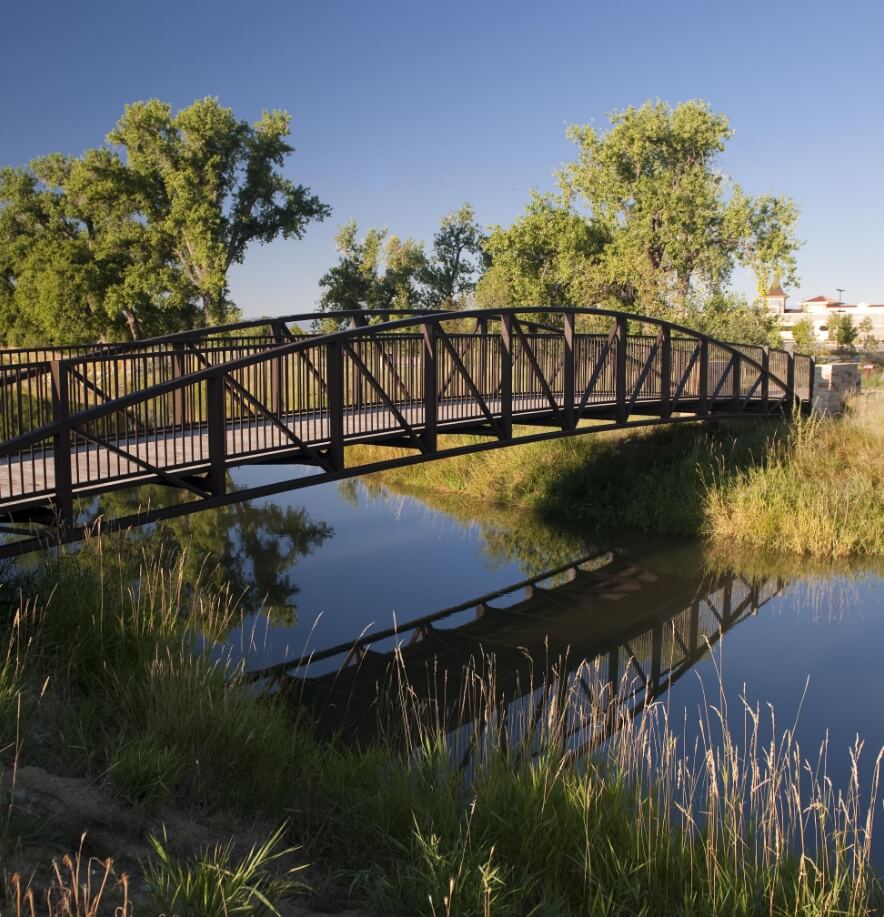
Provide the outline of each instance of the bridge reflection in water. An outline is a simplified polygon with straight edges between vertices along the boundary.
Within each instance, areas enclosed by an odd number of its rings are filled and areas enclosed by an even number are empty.
[[[733,574],[659,572],[615,553],[592,556],[479,598],[315,654],[251,673],[251,678],[272,680],[299,702],[314,708],[321,728],[363,741],[383,736],[389,740],[407,720],[424,716],[449,733],[451,745],[466,764],[488,724],[505,725],[509,744],[516,745],[527,735],[539,742],[546,724],[564,715],[558,731],[575,753],[590,750],[660,696],[710,651],[724,633],[754,613],[785,587],[782,578],[755,582]],[[310,668],[335,659],[333,670],[312,676]],[[384,653],[371,648],[386,640],[396,644]],[[402,698],[409,709],[403,717]]]

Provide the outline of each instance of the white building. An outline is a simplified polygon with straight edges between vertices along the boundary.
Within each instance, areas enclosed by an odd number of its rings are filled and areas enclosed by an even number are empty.
[[[867,303],[847,304],[833,298],[822,295],[803,300],[797,307],[789,307],[787,294],[777,285],[767,292],[765,299],[768,310],[780,317],[784,330],[784,338],[791,339],[790,327],[805,318],[811,320],[817,340],[828,341],[828,321],[834,315],[850,315],[856,328],[866,317],[872,320],[872,330],[879,342],[884,340],[884,303]]]

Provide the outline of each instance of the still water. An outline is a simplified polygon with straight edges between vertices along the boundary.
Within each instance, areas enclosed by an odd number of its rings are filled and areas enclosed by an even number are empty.
[[[821,569],[797,561],[711,551],[694,541],[589,533],[541,522],[525,515],[431,497],[397,494],[372,481],[325,484],[168,523],[159,531],[134,537],[191,543],[194,554],[212,555],[204,575],[230,578],[249,613],[245,626],[229,635],[229,647],[252,670],[342,643],[453,606],[587,556],[603,556],[602,569],[576,574],[577,579],[549,592],[537,591],[531,602],[521,593],[492,602],[492,610],[469,609],[435,623],[430,639],[408,647],[403,654],[419,668],[436,652],[455,669],[478,644],[498,658],[503,679],[516,671],[515,657],[567,655],[572,666],[584,657],[603,660],[618,676],[632,667],[668,707],[671,719],[696,723],[706,698],[739,711],[742,701],[775,708],[778,730],[793,727],[804,754],[812,759],[827,738],[830,777],[845,785],[849,774],[848,750],[858,737],[865,742],[862,771],[867,780],[884,738],[884,571],[881,560]],[[318,683],[333,677],[342,662],[340,655],[298,671]],[[251,468],[234,473],[233,485],[259,484],[273,472]],[[388,653],[397,641],[391,638],[372,644],[375,653]],[[876,861],[884,860],[884,844],[878,831]],[[374,659],[376,671],[389,656]]]

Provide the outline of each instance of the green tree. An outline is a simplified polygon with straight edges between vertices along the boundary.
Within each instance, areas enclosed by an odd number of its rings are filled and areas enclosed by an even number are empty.
[[[846,350],[852,349],[853,345],[859,334],[851,316],[847,314],[839,315],[837,314],[830,317],[828,321],[828,339],[836,344],[839,349]]]
[[[569,136],[578,146],[578,158],[558,174],[566,198],[583,203],[588,217],[609,240],[588,275],[593,298],[644,312],[685,306],[693,295],[718,292],[724,289],[737,262],[753,269],[761,292],[773,282],[795,283],[797,245],[793,233],[797,211],[791,200],[768,196],[751,199],[736,185],[730,185],[715,164],[733,132],[725,115],[712,112],[704,102],[690,101],[672,108],[661,101],[611,114],[611,129],[605,134],[588,125],[570,127]]]
[[[796,348],[799,352],[812,355],[818,351],[818,346],[815,331],[812,321],[808,318],[803,318],[793,325],[791,330],[794,343]]]
[[[485,237],[481,227],[475,220],[474,210],[468,203],[443,217],[439,230],[434,237],[432,250],[420,273],[420,281],[423,286],[422,301],[425,307],[431,309],[459,309],[475,289],[477,278],[484,264],[483,242]]]
[[[33,161],[28,170],[6,168],[0,171],[0,334],[7,343],[58,343],[119,338],[142,333],[157,333],[192,321],[197,313],[190,299],[174,296],[176,266],[170,256],[153,244],[147,226],[137,218],[137,206],[125,167],[111,151],[91,150],[79,158],[51,155]]]
[[[872,354],[878,352],[878,340],[874,330],[874,326],[871,317],[866,316],[857,324],[857,330],[860,336],[860,342],[863,352]]]
[[[595,224],[570,208],[567,202],[556,196],[534,192],[524,213],[509,227],[493,226],[485,243],[485,249],[490,265],[480,280],[476,292],[478,306],[486,308],[574,305],[590,305],[587,280],[591,267],[601,255],[605,242],[604,235]]]
[[[342,324],[332,313],[353,310],[417,309],[421,302],[420,276],[427,266],[422,244],[410,239],[403,240],[384,229],[370,229],[360,240],[356,221],[352,220],[342,226],[335,238],[340,259],[318,282],[323,291],[320,301],[320,310],[329,316],[318,324],[325,330],[334,330]]]
[[[173,115],[170,106],[155,100],[130,105],[107,139],[115,146],[89,150],[79,158],[54,154],[33,161],[27,169],[0,169],[0,336],[8,343],[58,343],[156,334],[203,322],[222,321],[236,312],[228,296],[227,273],[231,264],[242,261],[250,242],[268,242],[277,237],[299,238],[310,220],[323,218],[329,210],[304,188],[284,178],[279,170],[293,148],[286,143],[290,117],[282,112],[265,113],[254,125],[239,121],[214,99],[204,99]]]
[[[744,297],[731,293],[718,291],[698,305],[690,305],[674,317],[681,323],[723,341],[779,348],[782,344],[781,329],[779,317],[770,313],[758,303],[749,304]]]
[[[187,288],[200,301],[205,324],[220,322],[232,316],[227,274],[232,264],[241,263],[250,242],[268,243],[278,237],[300,239],[310,221],[324,219],[331,210],[306,188],[285,178],[280,170],[293,148],[287,141],[291,118],[285,111],[266,111],[254,125],[238,119],[216,99],[205,98],[174,114],[170,105],[154,100],[129,105],[107,139],[122,151],[144,217],[158,250],[172,250]]]

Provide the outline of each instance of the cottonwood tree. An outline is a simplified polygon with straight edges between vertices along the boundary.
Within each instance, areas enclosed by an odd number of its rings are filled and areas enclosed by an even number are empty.
[[[350,221],[342,226],[336,238],[339,261],[318,281],[322,291],[319,307],[329,317],[317,323],[320,328],[331,331],[343,324],[332,313],[353,310],[432,310],[461,308],[474,290],[483,259],[482,246],[484,236],[470,205],[467,204],[443,217],[428,256],[423,243],[391,234],[385,229],[370,229],[360,238],[357,222]]]
[[[573,305],[589,305],[590,301],[587,281],[593,264],[599,260],[605,244],[605,236],[597,225],[576,212],[559,196],[534,192],[524,213],[510,227],[492,226],[484,247],[490,265],[479,282],[476,295],[478,305],[485,308]]]
[[[226,277],[231,265],[242,261],[249,243],[301,237],[310,221],[324,218],[330,210],[305,188],[285,178],[280,170],[293,148],[287,142],[290,120],[285,112],[266,112],[254,125],[237,119],[215,99],[203,99],[173,115],[170,105],[154,100],[129,105],[108,138],[110,146],[88,151],[79,158],[54,155],[33,161],[28,169],[4,169],[0,175],[0,334],[5,340],[58,342],[139,336],[224,320],[235,314]]]
[[[182,279],[200,302],[204,324],[220,322],[231,316],[227,274],[231,265],[242,262],[249,243],[267,243],[278,237],[300,239],[310,221],[323,219],[331,210],[306,188],[284,177],[280,170],[293,148],[287,141],[291,119],[285,111],[266,111],[254,125],[238,119],[215,99],[206,97],[174,115],[170,106],[157,100],[129,105],[108,139],[123,155],[141,210],[158,248],[170,248],[180,268]]]
[[[440,227],[434,237],[431,253],[426,259],[419,278],[423,287],[422,302],[426,309],[460,309],[474,291],[485,261],[483,247],[485,236],[481,226],[476,222],[473,208],[468,203],[463,206],[443,217]]]
[[[317,324],[323,330],[330,331],[342,326],[346,321],[334,318],[332,313],[353,310],[416,309],[420,304],[419,276],[426,264],[422,245],[410,239],[403,240],[384,229],[371,228],[361,239],[356,221],[352,219],[341,227],[336,237],[336,245],[340,260],[320,278],[319,284],[323,291],[319,305],[321,311],[329,315]]]
[[[733,134],[726,116],[712,112],[704,102],[690,101],[673,108],[659,101],[610,115],[611,127],[605,134],[588,125],[570,127],[568,135],[578,146],[578,158],[558,174],[564,192],[584,206],[589,219],[599,225],[608,239],[600,259],[590,273],[598,295],[630,309],[640,305],[647,311],[688,306],[692,292],[723,290],[738,262],[754,270],[761,294],[774,282],[794,284],[796,267],[793,229],[798,210],[789,199],[767,195],[751,199],[716,167],[716,160]]]
[[[608,132],[587,125],[570,127],[568,135],[578,146],[578,158],[558,172],[559,194],[533,196],[524,214],[508,228],[494,227],[484,248],[491,262],[476,292],[480,306],[547,304],[597,305],[671,317],[692,325],[704,321],[698,314],[707,303],[720,319],[733,269],[741,263],[754,271],[760,294],[774,283],[796,283],[795,205],[785,197],[750,197],[719,170],[716,161],[732,133],[726,116],[711,112],[704,102],[686,102],[674,108],[660,102],[612,113]],[[736,310],[747,322],[746,334],[754,338],[765,337],[765,323],[754,309],[741,306]]]

